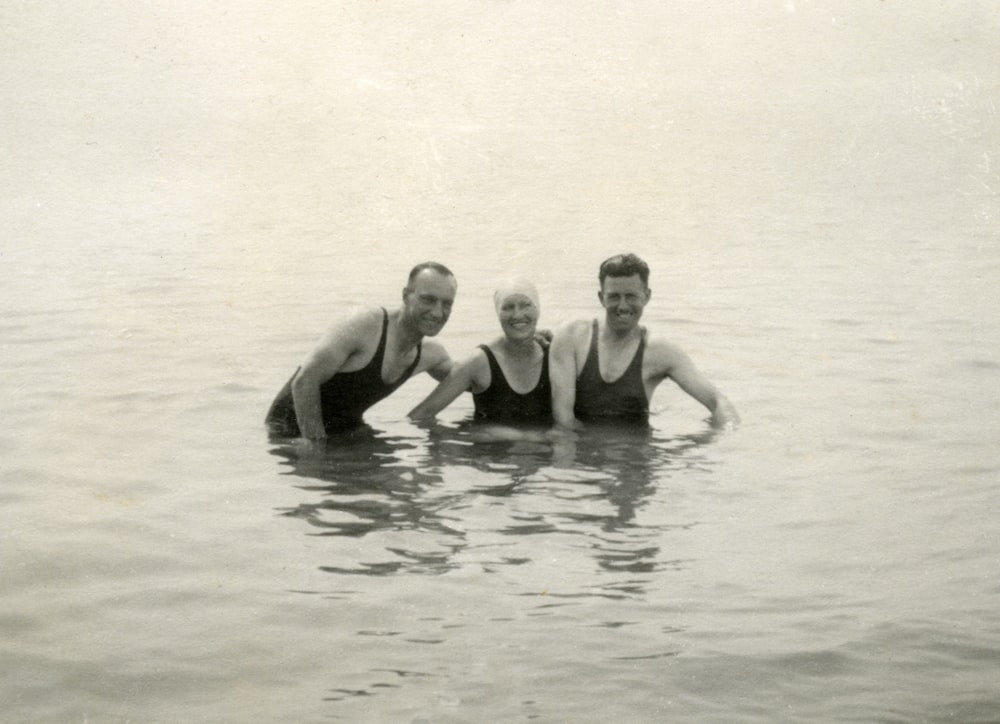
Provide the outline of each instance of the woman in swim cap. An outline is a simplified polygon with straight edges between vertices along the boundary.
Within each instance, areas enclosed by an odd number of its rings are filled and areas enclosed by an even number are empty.
[[[480,345],[471,357],[455,365],[450,373],[427,398],[409,413],[411,420],[432,418],[466,390],[473,393],[475,419],[504,424],[551,424],[551,395],[548,370],[548,345],[535,331],[541,310],[537,290],[530,281],[519,277],[504,282],[494,293],[494,303],[503,334],[487,344]]]

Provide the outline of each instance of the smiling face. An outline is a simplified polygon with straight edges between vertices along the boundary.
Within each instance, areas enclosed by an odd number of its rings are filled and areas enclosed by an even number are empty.
[[[534,336],[539,315],[539,310],[533,301],[525,294],[514,293],[506,296],[500,303],[497,311],[502,330],[507,338],[513,341],[520,341],[532,338]]]
[[[422,335],[431,337],[437,335],[443,328],[450,316],[457,289],[457,283],[453,276],[443,274],[432,269],[425,269],[415,276],[411,282],[403,291],[403,316],[407,325]]]
[[[651,297],[651,293],[638,274],[625,277],[609,276],[605,278],[599,293],[599,298],[606,311],[606,320],[608,327],[617,332],[626,332],[638,326],[644,307]]]

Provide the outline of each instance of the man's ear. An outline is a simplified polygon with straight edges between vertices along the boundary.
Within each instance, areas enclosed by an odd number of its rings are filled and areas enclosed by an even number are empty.
[[[604,298],[603,291],[599,290],[597,294],[600,302],[603,306],[604,302]]]
[[[652,295],[652,289],[647,287],[646,292],[646,298],[647,302],[651,299]]]
[[[406,298],[410,291],[408,287],[403,287],[402,292],[401,298],[405,303]]]

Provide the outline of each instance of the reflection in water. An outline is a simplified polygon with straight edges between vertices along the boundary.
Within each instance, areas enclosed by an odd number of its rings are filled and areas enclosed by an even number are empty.
[[[353,538],[353,544],[322,552],[338,556],[342,562],[321,564],[320,569],[335,574],[385,575],[399,573],[439,574],[474,564],[491,573],[503,566],[525,565],[555,546],[584,547],[601,570],[630,576],[598,583],[598,591],[571,592],[564,595],[636,596],[645,591],[645,575],[683,568],[686,562],[663,552],[664,532],[689,529],[695,521],[664,521],[662,516],[640,514],[649,502],[670,495],[672,471],[708,464],[700,449],[711,441],[713,432],[667,439],[648,427],[590,427],[569,438],[552,442],[540,432],[516,439],[469,421],[455,425],[435,424],[425,430],[410,428],[398,436],[365,427],[331,438],[322,449],[309,448],[296,441],[277,441],[271,453],[283,459],[289,474],[303,479],[297,488],[322,497],[282,511],[283,515],[300,518],[316,529],[314,535]]]
[[[304,502],[294,508],[283,511],[284,515],[303,519],[320,530],[316,535],[361,538],[380,531],[395,534],[404,531],[443,534],[454,541],[440,550],[422,552],[398,546],[385,546],[396,557],[388,561],[357,561],[352,566],[320,566],[328,572],[379,575],[392,573],[405,568],[413,572],[441,573],[450,568],[449,559],[454,552],[464,546],[461,531],[450,526],[447,518],[438,511],[447,510],[455,495],[441,495],[441,476],[426,471],[408,460],[416,448],[415,441],[403,438],[391,438],[366,426],[330,437],[322,448],[311,448],[297,441],[279,444],[271,453],[284,458],[290,474],[312,481],[298,485],[299,489],[319,493],[325,497],[319,502]]]
[[[575,529],[588,529],[593,556],[602,570],[642,574],[683,568],[685,561],[664,556],[661,546],[664,531],[689,529],[695,522],[669,523],[657,520],[648,523],[637,521],[638,512],[658,491],[665,496],[670,492],[670,471],[681,466],[686,468],[698,464],[697,448],[710,442],[716,433],[710,429],[702,434],[660,439],[652,428],[643,426],[599,425],[591,424],[576,437],[561,443],[556,449],[557,464],[564,469],[589,471],[600,476],[595,482],[593,491],[585,495],[592,501],[606,501],[610,509],[603,513],[569,510],[562,512],[560,517]],[[632,595],[643,592],[643,579],[610,584],[610,595]]]

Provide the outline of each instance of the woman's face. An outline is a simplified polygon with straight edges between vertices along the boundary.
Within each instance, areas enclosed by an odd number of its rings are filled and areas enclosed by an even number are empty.
[[[516,341],[532,338],[535,334],[539,314],[539,310],[528,296],[515,293],[507,296],[502,300],[498,312],[499,321],[506,338]]]

